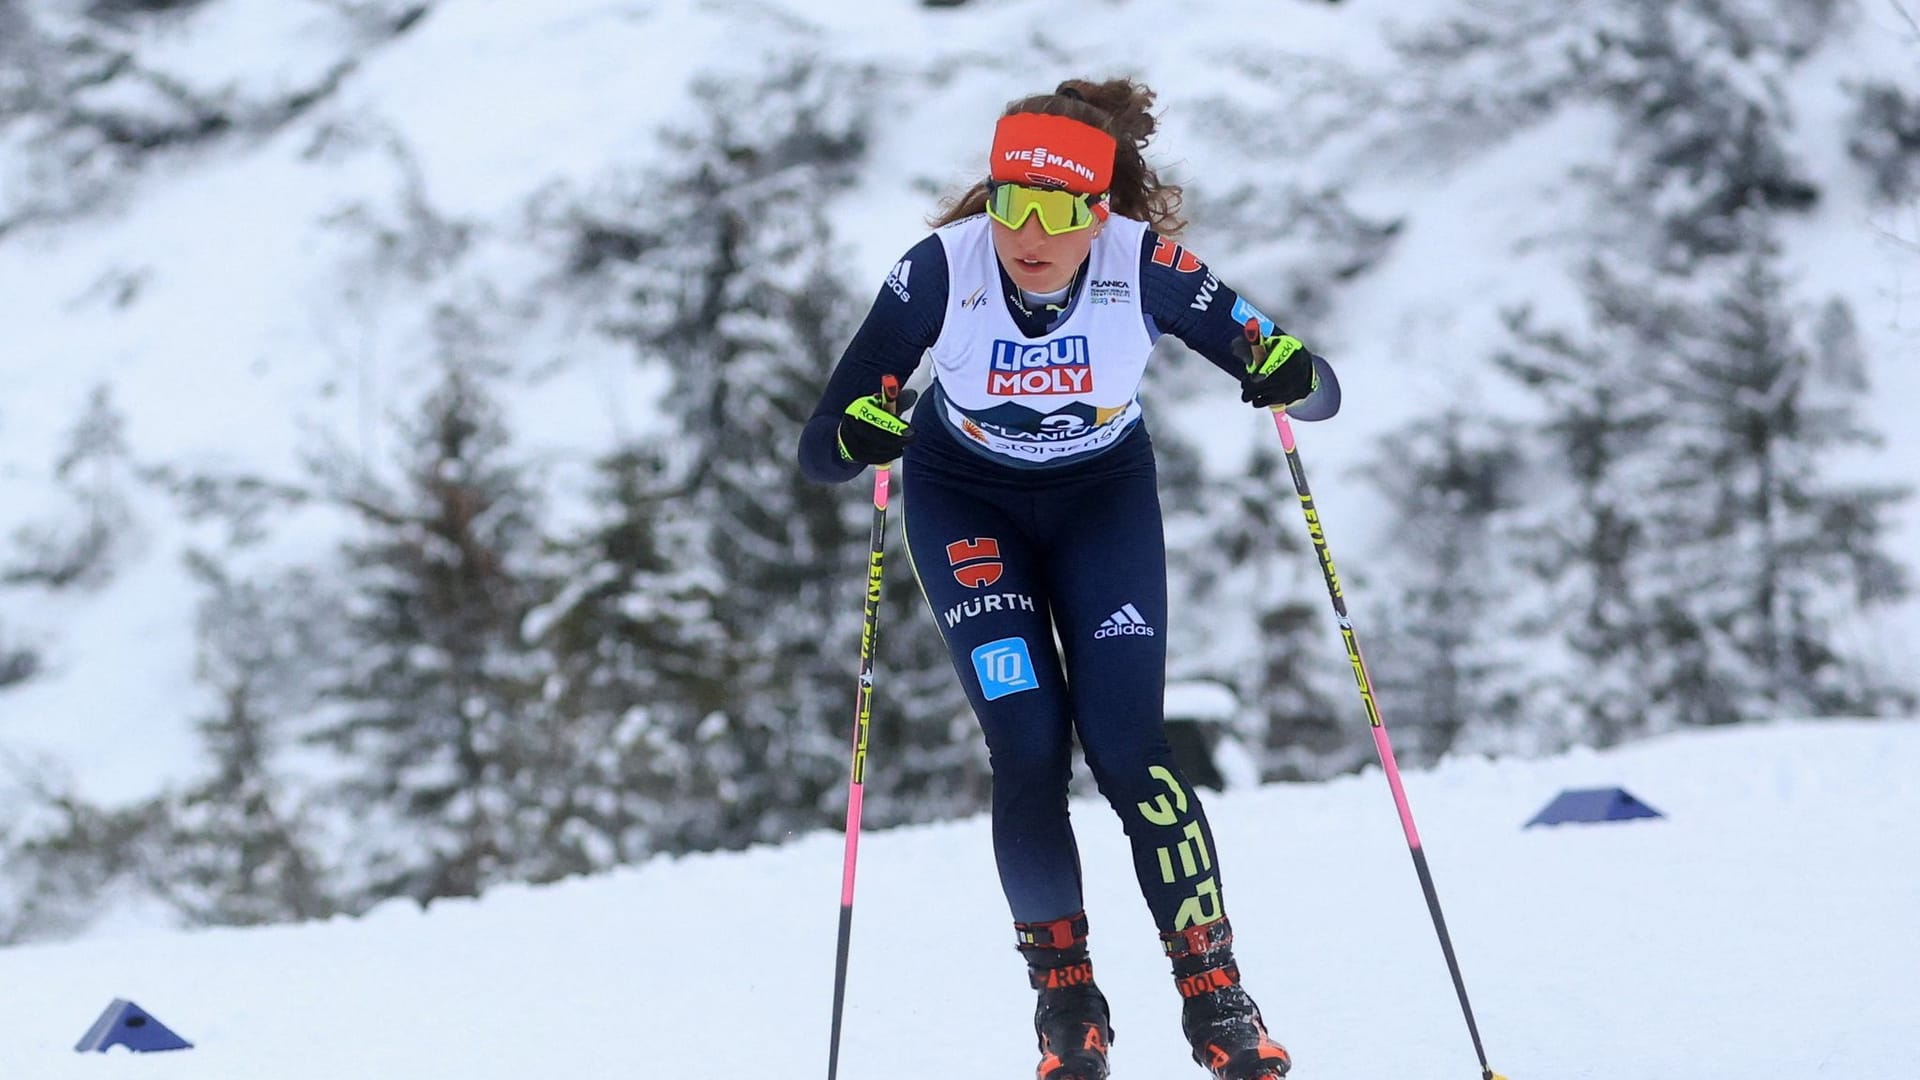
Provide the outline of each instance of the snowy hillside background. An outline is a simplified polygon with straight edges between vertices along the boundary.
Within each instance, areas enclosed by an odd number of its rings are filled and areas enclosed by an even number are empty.
[[[867,300],[942,195],[977,175],[985,134],[1005,101],[1072,75],[1134,74],[1162,94],[1154,158],[1188,189],[1189,247],[1340,366],[1348,405],[1334,423],[1301,427],[1302,448],[1396,737],[1412,764],[1454,753],[1545,753],[1707,724],[1910,710],[1920,609],[1905,589],[1920,550],[1920,508],[1899,490],[1916,475],[1920,261],[1920,29],[1895,2],[1606,3],[1561,12],[1515,2],[1221,4],[1186,13],[1121,1],[1074,19],[1041,2],[463,4],[13,1],[0,20],[0,774],[2,936],[20,941],[149,922],[248,923],[364,911],[386,896],[453,897],[686,851],[803,837],[839,815],[864,524],[860,492],[801,489],[789,463],[796,425]],[[1175,558],[1174,675],[1233,691],[1229,736],[1265,779],[1335,776],[1368,760],[1364,728],[1270,431],[1211,369],[1169,345],[1150,392]],[[885,827],[980,809],[985,766],[900,558],[886,609],[870,822]]]

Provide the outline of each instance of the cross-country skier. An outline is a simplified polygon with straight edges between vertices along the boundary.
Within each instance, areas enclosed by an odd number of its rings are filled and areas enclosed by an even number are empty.
[[[1291,1064],[1240,981],[1221,889],[1220,860],[1196,792],[1181,777],[1163,732],[1167,602],[1166,560],[1153,450],[1137,394],[1155,339],[1168,332],[1241,381],[1241,398],[1259,408],[1298,406],[1293,415],[1323,419],[1338,404],[1330,370],[1176,243],[1180,189],[1162,182],[1141,155],[1155,127],[1152,90],[1129,80],[1073,80],[1010,104],[994,129],[988,177],[945,205],[933,232],[900,258],[831,376],[798,445],[804,474],[834,484],[902,456],[905,533],[910,557],[986,738],[993,773],[993,839],[998,871],[1037,996],[1038,1080],[1105,1080],[1112,1026],[1090,966],[1080,867],[1068,812],[1071,737],[1077,732],[1092,774],[1129,835],[1139,884],[1159,930],[1183,1002],[1182,1025],[1196,1060],[1221,1080],[1281,1078]],[[911,425],[888,412],[877,389],[888,374],[904,383],[930,353],[935,375]]]

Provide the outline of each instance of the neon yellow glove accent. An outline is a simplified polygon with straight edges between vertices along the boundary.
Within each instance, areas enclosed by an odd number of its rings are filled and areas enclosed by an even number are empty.
[[[889,412],[881,395],[877,394],[856,399],[844,410],[847,416],[869,424],[892,435],[900,436],[906,433],[909,426],[908,422]]]
[[[1275,372],[1297,352],[1304,348],[1303,342],[1290,335],[1283,334],[1263,339],[1260,343],[1260,350],[1265,352],[1264,358],[1254,355],[1247,362],[1247,373],[1254,378],[1263,378]]]

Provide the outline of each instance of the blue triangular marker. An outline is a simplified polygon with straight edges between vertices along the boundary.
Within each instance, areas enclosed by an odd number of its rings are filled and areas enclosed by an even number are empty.
[[[74,1048],[78,1052],[96,1051],[103,1052],[116,1045],[125,1046],[133,1052],[160,1051],[190,1048],[194,1045],[185,1040],[131,1001],[115,998]]]
[[[1664,816],[1620,787],[1566,790],[1562,792],[1528,822],[1525,827],[1566,823],[1584,823],[1625,820],[1637,818],[1660,818]]]

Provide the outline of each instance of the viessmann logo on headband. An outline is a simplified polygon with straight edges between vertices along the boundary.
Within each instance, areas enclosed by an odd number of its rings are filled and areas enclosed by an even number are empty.
[[[1001,340],[993,341],[987,383],[987,394],[998,396],[1086,394],[1093,389],[1088,339],[1083,335],[1074,335],[1039,344]]]
[[[997,122],[989,160],[990,179],[1099,195],[1107,190],[1113,171],[1117,144],[1113,136],[1096,127],[1058,114],[1017,113],[1004,116]]]
[[[1036,146],[1030,149],[1008,150],[1003,152],[1003,161],[1024,163],[1039,169],[1049,168],[1064,169],[1082,177],[1090,184],[1098,184],[1099,176],[1094,168],[1068,157],[1053,152],[1044,146]],[[1043,173],[1028,173],[1029,182],[1058,187],[1060,181]]]

